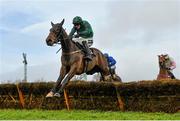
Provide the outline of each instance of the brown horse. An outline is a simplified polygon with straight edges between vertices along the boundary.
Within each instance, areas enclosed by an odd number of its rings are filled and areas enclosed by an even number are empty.
[[[157,77],[157,80],[166,79],[171,79],[171,78],[166,67],[165,63],[166,59],[165,61],[165,55],[158,55],[159,67],[159,73]]]
[[[110,81],[111,79],[110,73],[108,69],[108,64],[105,57],[103,55],[98,49],[94,48],[91,49],[94,55],[92,61],[86,61],[84,58],[84,54],[83,50],[78,47],[76,43],[71,40],[68,36],[66,32],[62,26],[64,22],[64,18],[61,23],[59,23],[55,24],[51,22],[52,27],[50,30],[50,32],[46,40],[46,42],[48,46],[52,46],[55,44],[60,43],[62,48],[62,52],[61,61],[62,65],[60,70],[60,74],[58,79],[53,89],[48,93],[46,97],[49,97],[58,96],[59,92],[60,94],[64,91],[63,90],[71,78],[75,75],[79,75],[83,73],[89,74],[93,74],[96,72],[100,72],[102,76],[104,81]]]

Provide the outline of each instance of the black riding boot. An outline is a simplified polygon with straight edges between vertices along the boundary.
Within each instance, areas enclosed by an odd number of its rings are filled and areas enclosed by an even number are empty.
[[[170,75],[171,79],[176,79],[174,75],[171,71],[168,70],[168,74]]]
[[[86,59],[90,61],[92,60],[92,57],[90,48],[88,47],[88,43],[85,41],[82,42],[85,52],[86,55],[85,58]]]
[[[115,79],[116,76],[115,69],[111,69],[110,67],[110,73],[113,79]]]

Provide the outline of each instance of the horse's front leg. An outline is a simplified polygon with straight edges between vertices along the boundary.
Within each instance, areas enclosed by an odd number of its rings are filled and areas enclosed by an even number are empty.
[[[62,66],[60,70],[60,74],[56,82],[56,83],[53,88],[46,96],[47,97],[53,97],[56,92],[58,91],[61,86],[61,82],[63,78],[64,78],[66,74],[66,70],[65,66]]]
[[[57,92],[54,96],[60,97],[60,94],[62,94],[65,87],[68,83],[71,78],[76,74],[76,69],[77,71],[76,67],[77,67],[75,63],[70,69],[70,71],[68,73],[61,82],[61,86],[58,93]]]

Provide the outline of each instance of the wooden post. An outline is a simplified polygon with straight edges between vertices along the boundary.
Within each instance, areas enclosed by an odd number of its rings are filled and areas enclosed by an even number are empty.
[[[68,112],[70,110],[69,101],[69,97],[65,89],[64,90],[64,96],[66,105]]]
[[[126,110],[124,108],[125,105],[122,98],[119,93],[117,89],[117,87],[115,87],[118,101],[118,105],[121,111],[122,111]]]
[[[25,104],[24,99],[24,97],[20,89],[19,88],[18,84],[16,85],[17,87],[19,97],[19,101],[22,108],[24,108]]]
[[[32,99],[32,92],[30,95],[29,102],[29,107],[31,105]]]

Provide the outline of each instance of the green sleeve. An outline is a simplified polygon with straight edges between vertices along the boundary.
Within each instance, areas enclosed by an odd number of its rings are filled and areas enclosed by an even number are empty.
[[[89,35],[92,31],[91,25],[87,22],[83,25],[85,26],[85,30],[81,32],[79,32],[80,37],[82,35]]]
[[[70,30],[72,31],[69,33],[69,37],[72,38],[72,37],[76,31],[74,27]]]

